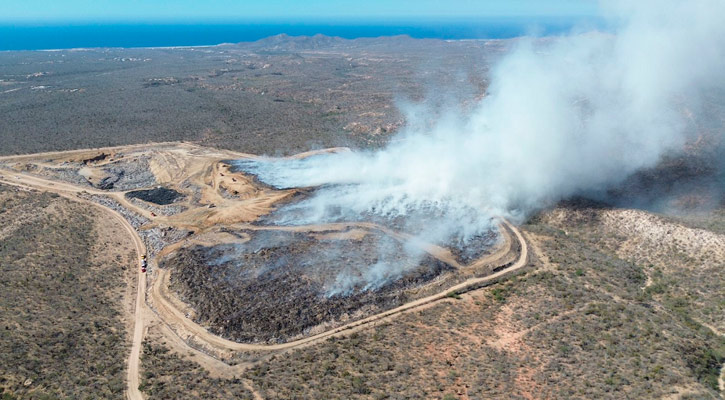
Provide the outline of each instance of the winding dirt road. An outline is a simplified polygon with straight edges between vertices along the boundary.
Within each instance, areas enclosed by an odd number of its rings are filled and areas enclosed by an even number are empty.
[[[144,317],[143,308],[145,303],[146,281],[146,275],[136,266],[138,271],[137,290],[137,294],[135,302],[135,311],[134,328],[132,342],[132,346],[128,361],[127,380],[128,384],[127,391],[127,398],[131,400],[137,400],[144,399],[139,389],[139,370],[141,346],[144,334]],[[121,221],[123,225],[133,238],[138,255],[146,254],[146,249],[141,239],[131,225],[119,214],[114,212],[114,216]]]
[[[501,220],[502,225],[512,233],[520,245],[520,253],[517,260],[504,268],[488,276],[469,279],[434,295],[419,299],[390,310],[314,335],[289,342],[271,345],[240,343],[228,340],[213,334],[187,317],[169,298],[168,289],[169,271],[157,269],[158,275],[151,289],[150,296],[156,309],[156,314],[168,327],[180,326],[193,337],[194,341],[203,343],[217,349],[233,351],[237,350],[278,351],[310,345],[331,337],[344,335],[373,326],[401,314],[426,307],[435,302],[446,300],[451,293],[461,293],[477,289],[524,268],[528,262],[528,249],[526,241],[519,230],[507,221]],[[146,248],[138,233],[121,214],[104,206],[78,197],[77,194],[84,192],[122,197],[122,194],[99,191],[62,182],[53,181],[23,173],[5,170],[0,170],[0,182],[15,186],[53,192],[72,200],[87,203],[104,210],[121,223],[132,238],[138,255],[146,254]],[[135,400],[143,399],[139,387],[139,359],[144,333],[144,311],[147,306],[145,297],[146,287],[146,276],[139,269],[131,351],[128,360],[127,383],[127,398]],[[178,335],[173,329],[168,329],[169,334]]]
[[[147,252],[145,246],[139,235],[123,216],[114,210],[93,202],[75,196],[82,191],[93,192],[64,183],[47,181],[43,179],[23,174],[11,173],[3,171],[4,175],[0,178],[0,182],[10,185],[30,189],[36,189],[53,192],[71,200],[85,203],[96,207],[109,214],[120,223],[129,234],[133,240],[138,259]],[[145,302],[146,280],[144,273],[135,265],[138,271],[137,288],[134,316],[132,345],[128,360],[127,379],[127,399],[132,400],[142,400],[143,396],[139,390],[139,373],[140,355],[144,326],[143,309]]]
[[[174,325],[179,325],[192,335],[196,341],[201,341],[219,349],[237,351],[241,350],[270,351],[285,350],[315,343],[333,336],[339,336],[357,331],[374,323],[389,319],[394,316],[420,308],[434,302],[446,299],[452,292],[463,293],[486,285],[525,267],[528,260],[528,248],[522,235],[516,227],[505,220],[501,222],[512,232],[521,246],[520,254],[517,260],[509,266],[488,276],[477,278],[472,278],[436,294],[410,302],[393,309],[373,315],[321,333],[296,340],[277,344],[252,344],[235,342],[213,334],[189,318],[170,300],[168,291],[169,275],[169,270],[158,270],[159,274],[152,287],[151,294],[159,314],[165,322]]]

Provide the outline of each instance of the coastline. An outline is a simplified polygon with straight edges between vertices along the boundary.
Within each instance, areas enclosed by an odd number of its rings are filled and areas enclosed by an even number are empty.
[[[543,37],[560,35],[581,26],[596,29],[603,28],[598,23],[587,20],[492,19],[474,22],[466,21],[380,23],[369,25],[347,25],[339,23],[325,24],[286,24],[282,23],[264,24],[126,24],[21,26],[0,24],[0,52],[19,51],[79,51],[97,49],[173,49],[206,48],[228,44],[251,43],[279,35],[286,35],[293,37],[322,35],[328,37],[336,37],[348,40],[400,36],[408,36],[415,39],[431,39],[449,42],[470,41],[502,40],[525,36]]]

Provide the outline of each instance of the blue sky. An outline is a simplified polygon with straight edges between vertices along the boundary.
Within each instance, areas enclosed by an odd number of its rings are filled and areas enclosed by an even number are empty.
[[[135,21],[175,21],[292,20],[326,20],[345,19],[350,20],[373,19],[379,20],[434,19],[502,17],[550,17],[593,16],[597,14],[597,0],[412,0],[398,1],[392,0],[344,1],[326,0],[310,1],[288,0],[101,0],[0,0],[0,21],[16,23]]]

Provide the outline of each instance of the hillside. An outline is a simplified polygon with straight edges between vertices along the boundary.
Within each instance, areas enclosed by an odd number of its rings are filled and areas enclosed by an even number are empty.
[[[539,398],[657,399],[666,398],[718,399],[717,378],[725,358],[725,338],[716,336],[709,325],[721,330],[725,323],[721,285],[723,278],[722,236],[685,227],[642,212],[560,208],[546,213],[525,226],[526,237],[537,252],[534,271],[500,285],[471,293],[420,312],[405,315],[394,322],[262,363],[246,374],[263,391],[265,398],[278,399],[312,395],[319,398],[472,398],[528,399]],[[618,230],[625,219],[637,227],[647,223],[658,229],[676,229],[684,235],[712,239],[684,241],[681,235],[670,244],[637,230]],[[686,263],[686,256],[701,257],[702,265]],[[610,221],[609,213],[622,220]],[[573,216],[587,215],[586,220]]]
[[[131,245],[118,226],[101,222],[105,217],[95,210],[53,194],[23,191],[0,184],[0,290],[3,294],[0,299],[0,391],[4,399],[87,398],[119,399],[124,397],[126,361],[129,344],[127,325],[130,308],[129,281],[137,263]]]

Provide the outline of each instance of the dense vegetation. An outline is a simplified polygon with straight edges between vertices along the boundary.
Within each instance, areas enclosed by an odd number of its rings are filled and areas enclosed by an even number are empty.
[[[533,246],[535,268],[527,274],[462,296],[453,293],[447,301],[361,332],[276,356],[255,365],[244,375],[268,398],[506,398],[661,398],[675,393],[684,398],[716,398],[717,373],[725,360],[725,342],[713,332],[725,326],[725,263],[716,252],[692,252],[692,240],[674,239],[653,235],[660,221],[644,233],[615,228],[627,220],[604,223],[600,208],[564,210],[561,220],[547,212],[524,227]],[[252,153],[284,154],[332,145],[378,146],[405,123],[394,102],[430,98],[439,105],[451,101],[465,108],[486,91],[486,69],[507,43],[416,41],[401,38],[348,41],[328,38],[278,38],[256,43],[201,49],[109,49],[51,52],[3,52],[0,56],[0,155],[182,139]],[[127,342],[121,312],[124,267],[133,257],[118,242],[98,241],[93,210],[49,194],[21,192],[0,185],[0,388],[3,398],[123,398]],[[235,267],[208,268],[203,250],[195,249],[172,260],[174,289],[200,308],[201,322],[216,324],[217,333],[243,340],[278,340],[275,329],[290,337],[331,317],[292,296],[278,296],[300,289],[300,274],[281,269],[250,285],[228,284]],[[719,205],[723,179],[714,166],[724,158],[719,153],[685,162],[680,159],[634,176],[613,194],[620,204],[671,206],[669,200],[683,198],[678,210]],[[250,398],[241,380],[211,378],[203,368],[149,339],[143,346],[141,388],[149,398]],[[725,215],[722,208],[711,214],[679,216],[681,222],[723,234]],[[427,94],[441,87],[457,88],[451,99]],[[293,251],[282,247],[265,256],[275,260]],[[337,316],[359,308],[336,302]],[[717,106],[711,120],[722,121],[722,107]],[[308,300],[323,293],[320,289],[302,294]],[[251,326],[255,332],[246,337],[238,334]],[[386,307],[406,300],[392,297]],[[300,318],[291,319],[289,310],[299,311]]]
[[[253,153],[290,153],[337,145],[368,146],[384,142],[404,122],[395,105],[396,100],[421,99],[432,87],[447,87],[453,100],[471,99],[484,92],[487,60],[499,55],[503,43],[424,41],[400,38],[387,38],[350,41],[326,38],[312,38],[308,42],[281,37],[281,40],[198,49],[106,49],[48,52],[0,52],[0,115],[4,116],[0,129],[0,155],[151,142],[186,140],[212,146]],[[327,49],[321,53],[318,46],[324,43]]]
[[[141,356],[141,379],[140,390],[150,399],[160,400],[191,399],[251,399],[252,395],[246,388],[240,379],[230,379],[212,378],[206,370],[194,362],[183,359],[163,345],[148,340],[143,343],[143,352]]]
[[[4,399],[24,398],[41,399],[82,399],[123,398],[125,389],[125,364],[128,348],[125,327],[121,318],[121,293],[125,287],[123,245],[104,250],[108,257],[101,260],[94,255],[98,248],[95,210],[48,193],[23,192],[0,184],[0,310],[0,391]]]

